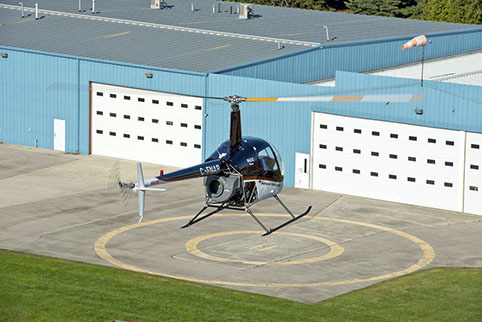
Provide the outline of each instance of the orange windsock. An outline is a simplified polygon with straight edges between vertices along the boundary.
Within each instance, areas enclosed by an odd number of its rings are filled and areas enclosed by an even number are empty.
[[[421,35],[412,39],[406,43],[402,46],[402,49],[405,50],[412,47],[419,46],[425,46],[427,42],[427,39],[425,35]]]

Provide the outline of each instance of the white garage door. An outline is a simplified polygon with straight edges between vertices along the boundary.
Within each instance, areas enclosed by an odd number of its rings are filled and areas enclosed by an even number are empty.
[[[201,146],[202,140],[202,102],[201,98],[128,88],[102,84],[92,83],[91,94],[91,153],[94,154],[159,164],[184,167],[200,163],[202,156]]]
[[[465,156],[466,160],[465,165],[465,180],[464,203],[464,212],[482,215],[482,134],[467,132],[466,139],[466,147]]]
[[[437,129],[425,127],[339,116],[313,112],[313,188],[322,190],[417,205],[460,211],[463,206],[465,132]]]

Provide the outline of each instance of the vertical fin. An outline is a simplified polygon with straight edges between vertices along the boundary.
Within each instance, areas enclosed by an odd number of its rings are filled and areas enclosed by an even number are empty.
[[[138,184],[139,189],[140,188],[144,188],[145,187],[144,180],[143,172],[141,163],[138,163],[137,166]]]

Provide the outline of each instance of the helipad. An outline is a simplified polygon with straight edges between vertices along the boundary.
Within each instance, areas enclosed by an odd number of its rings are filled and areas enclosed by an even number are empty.
[[[185,229],[179,228],[204,205],[202,181],[194,180],[170,184],[168,192],[148,195],[144,223],[137,226],[137,201],[135,197],[123,205],[116,190],[108,189],[109,171],[116,161],[108,158],[64,154],[52,151],[0,144],[0,248],[15,250],[105,265],[263,294],[309,303],[313,303],[390,278],[433,266],[482,266],[480,247],[482,243],[482,217],[321,192],[296,189],[283,189],[281,196],[294,213],[302,213],[309,204],[314,208],[308,216],[274,234],[264,237],[255,222],[248,216],[238,213],[220,213]],[[275,200],[268,200],[255,206],[255,211],[269,227],[286,220]],[[119,161],[121,176],[127,180],[136,180],[135,162]],[[145,164],[144,175],[159,173],[159,166]]]

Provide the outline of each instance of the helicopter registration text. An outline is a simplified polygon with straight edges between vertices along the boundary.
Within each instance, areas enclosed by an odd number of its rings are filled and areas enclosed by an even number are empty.
[[[217,174],[221,172],[219,164],[214,166],[207,166],[204,168],[199,168],[201,175],[208,175]]]

